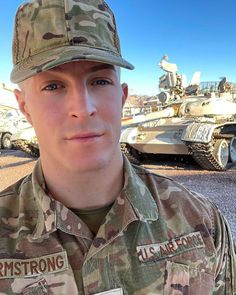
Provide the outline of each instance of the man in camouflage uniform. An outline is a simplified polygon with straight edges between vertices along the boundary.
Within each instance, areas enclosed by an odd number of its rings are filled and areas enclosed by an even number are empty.
[[[35,0],[21,6],[16,14],[13,53],[14,66],[11,77],[12,81],[19,84],[21,90],[14,90],[20,108],[35,129],[39,142],[41,156],[32,173],[0,193],[0,294],[71,294],[154,295],[164,294],[184,295],[235,294],[235,256],[232,238],[228,225],[216,207],[207,200],[196,196],[177,183],[168,178],[156,175],[140,167],[133,167],[120,151],[119,143],[121,110],[127,96],[127,84],[120,85],[119,67],[133,69],[132,65],[121,57],[114,16],[104,0]]]

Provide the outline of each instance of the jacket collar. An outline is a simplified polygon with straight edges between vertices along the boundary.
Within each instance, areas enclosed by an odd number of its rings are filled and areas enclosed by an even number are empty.
[[[32,239],[39,239],[45,237],[59,228],[63,231],[92,239],[91,235],[86,228],[78,223],[78,217],[74,215],[74,213],[62,204],[51,197],[47,191],[40,160],[38,160],[32,173],[32,189],[37,203],[38,211],[38,218],[35,230],[32,236]],[[116,222],[120,230],[124,229],[128,224],[135,220],[146,221],[153,221],[158,219],[158,208],[150,192],[125,156],[124,157],[124,187],[108,214],[108,221],[113,216],[116,220],[117,214],[123,214],[123,217],[119,216]],[[124,210],[120,210],[120,205],[124,203]]]
[[[124,179],[125,177],[124,191],[136,214],[141,221],[156,220],[158,219],[158,210],[157,205],[152,196],[148,188],[141,179],[135,171],[131,164],[124,155]]]

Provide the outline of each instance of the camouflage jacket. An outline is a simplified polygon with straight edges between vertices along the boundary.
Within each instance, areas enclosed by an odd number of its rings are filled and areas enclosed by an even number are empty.
[[[39,160],[34,168],[33,173],[0,193],[0,294],[55,294],[88,295],[92,294],[121,295],[211,295],[235,294],[235,257],[232,238],[226,222],[216,207],[207,200],[196,196],[171,179],[153,174],[141,167],[134,167],[125,159],[124,163],[125,183],[124,188],[107,215],[96,236],[93,237],[87,226],[74,213],[57,201],[49,197],[45,192],[45,184]]]

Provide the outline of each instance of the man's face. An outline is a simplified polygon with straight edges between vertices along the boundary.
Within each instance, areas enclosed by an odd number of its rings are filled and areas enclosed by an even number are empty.
[[[115,158],[120,156],[119,140],[120,134],[120,122],[122,107],[126,99],[128,90],[126,84],[120,85],[118,70],[114,67],[109,65],[96,62],[71,62],[45,72],[40,73],[22,83],[22,91],[15,92],[19,105],[21,109],[35,129],[39,142],[41,157],[42,161],[49,161],[52,167],[63,167],[74,172],[82,172],[99,169]]]

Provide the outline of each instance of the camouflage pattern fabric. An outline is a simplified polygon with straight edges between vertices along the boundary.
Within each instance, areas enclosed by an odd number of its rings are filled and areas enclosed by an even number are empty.
[[[21,5],[16,13],[13,43],[13,59],[14,67],[11,74],[11,82],[18,83],[40,72],[71,61],[82,60],[96,61],[116,65],[130,69],[134,68],[132,65],[122,58],[117,30],[114,15],[105,1],[101,0],[33,0]]]
[[[232,239],[228,225],[216,207],[207,200],[196,196],[171,179],[153,174],[141,167],[132,166],[125,157],[124,160],[125,186],[109,211],[95,238],[86,225],[74,213],[47,194],[39,159],[34,169],[33,173],[0,193],[0,294],[83,294],[165,295],[235,295],[235,253]]]

